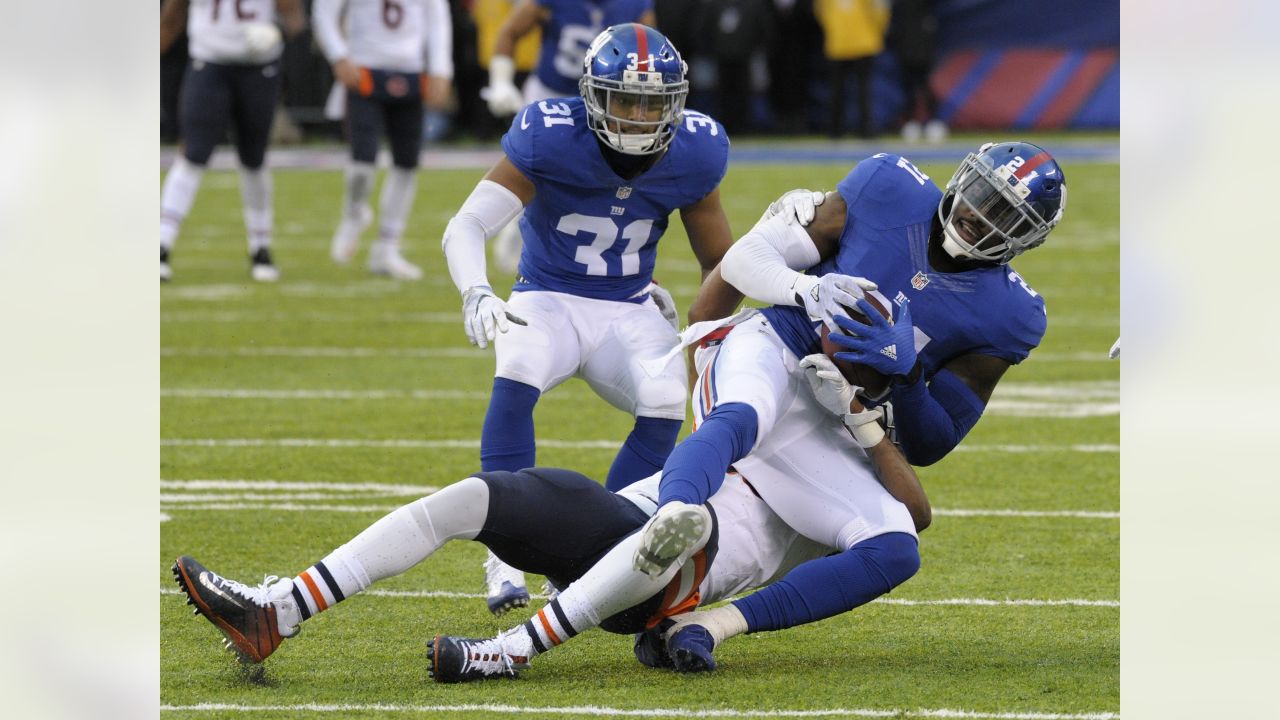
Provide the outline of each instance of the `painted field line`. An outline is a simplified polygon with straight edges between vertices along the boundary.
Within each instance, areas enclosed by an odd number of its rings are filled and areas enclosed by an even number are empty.
[[[207,347],[162,347],[159,354],[163,357],[288,357],[311,358],[361,358],[384,357],[427,358],[488,358],[493,354],[485,350],[467,347],[380,348],[372,347],[305,347],[247,347],[229,348]]]
[[[160,392],[161,397],[205,399],[294,400],[372,400],[395,399],[430,400],[489,400],[491,391],[439,390],[407,390],[385,389],[362,390],[322,389],[270,389],[182,387],[184,388],[162,388]],[[579,401],[589,399],[586,393],[556,392],[541,396],[539,400],[552,399],[565,399]]]
[[[180,323],[295,323],[299,322],[322,323],[402,323],[425,324],[461,324],[461,312],[385,313],[372,315],[365,313],[316,312],[207,311],[163,311],[160,316],[161,322]]]
[[[433,440],[401,439],[277,438],[163,438],[160,442],[161,446],[172,447],[289,447],[324,448],[440,449],[479,449],[480,439],[455,439]],[[962,444],[953,451],[961,452],[1020,453],[1061,452],[1084,453],[1119,453],[1119,445],[1101,444],[1018,445],[1012,444]],[[617,449],[620,445],[619,440],[581,440],[539,439],[538,444],[543,447],[562,449]]]
[[[1015,517],[1038,518],[1076,518],[1099,519],[1120,519],[1120,513],[1113,511],[1080,511],[1068,510],[1046,511],[1003,509],[946,509],[936,508],[932,510],[933,515],[959,517]]]
[[[980,720],[1119,720],[1119,713],[1107,712],[1072,713],[1032,712],[991,712],[951,709],[895,709],[841,708],[806,710],[756,710],[673,708],[614,708],[595,706],[538,707],[495,704],[433,705],[369,704],[327,704],[309,703],[289,705],[251,705],[216,703],[202,703],[193,705],[160,705],[161,712],[239,712],[250,713],[273,712],[350,713],[367,712],[409,713],[414,714],[483,712],[509,714],[539,714],[565,716],[620,716],[693,718],[783,718],[838,717],[901,718],[905,717]]]
[[[1098,607],[1119,608],[1121,602],[1113,600],[1067,599],[994,599],[978,598],[910,599],[888,598],[880,597],[871,602],[881,604],[914,607],[945,606],[1006,607]],[[437,590],[405,591],[370,589],[359,594],[365,596],[392,598],[439,598],[472,600],[486,598],[486,594]],[[176,588],[161,587],[159,591],[161,595],[179,595],[183,592]],[[531,592],[531,597],[537,599],[547,599],[546,595]]]
[[[321,493],[305,494],[258,495],[254,494],[212,494],[160,495],[161,509],[169,511],[244,511],[248,510],[316,512],[320,511],[354,513],[363,512],[391,512],[401,506],[362,504],[327,504],[319,505],[285,501],[312,500],[349,500],[353,498]],[[961,509],[952,510],[935,508],[932,514],[939,516],[978,518],[984,517],[999,518],[1017,517],[1024,518],[1059,518],[1119,520],[1119,513],[1104,511],[1032,511]],[[413,493],[419,497],[431,494],[427,492]]]
[[[406,485],[375,483],[352,483],[233,479],[194,479],[188,480],[160,479],[161,489],[204,490],[319,490],[367,492],[376,496],[387,495],[429,495],[440,489],[433,486]]]

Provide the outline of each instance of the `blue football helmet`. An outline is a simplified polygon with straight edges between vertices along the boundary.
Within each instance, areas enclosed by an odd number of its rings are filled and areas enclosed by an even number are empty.
[[[1049,233],[1060,221],[1066,205],[1067,191],[1063,170],[1048,152],[1036,145],[1023,142],[985,143],[977,153],[969,153],[947,184],[938,211],[943,230],[943,247],[951,256],[1004,264],[1016,256],[1043,243]]]
[[[687,66],[671,42],[664,35],[651,28],[635,22],[607,27],[590,45],[584,60],[584,73],[578,84],[588,112],[589,126],[606,145],[619,152],[630,155],[648,155],[662,151],[669,145],[682,118],[688,91]]]

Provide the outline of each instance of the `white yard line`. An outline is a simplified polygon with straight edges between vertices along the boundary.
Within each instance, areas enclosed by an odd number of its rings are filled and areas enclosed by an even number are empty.
[[[973,720],[1119,720],[1119,713],[1105,712],[1075,713],[1029,712],[991,712],[951,709],[891,709],[841,708],[806,710],[755,710],[675,708],[614,708],[595,706],[569,706],[549,707],[497,704],[430,705],[374,704],[325,704],[311,703],[287,705],[252,705],[217,703],[201,703],[193,705],[161,705],[159,710],[171,712],[239,712],[248,713],[281,712],[336,713],[378,712],[422,714],[461,712],[466,713],[537,714],[563,716],[623,716],[689,718],[771,718],[850,717],[887,718],[894,717],[947,718]]]
[[[159,486],[163,489],[192,490],[324,490],[339,492],[367,492],[376,495],[426,495],[436,492],[439,488],[427,486],[374,483],[333,483],[327,482],[235,479],[216,478],[218,479],[194,479],[186,480],[162,479]]]
[[[166,438],[159,440],[162,447],[288,447],[333,448],[441,449],[479,449],[480,439],[446,439],[438,440],[402,439],[285,438]],[[1110,444],[1042,444],[1030,445],[1008,444],[962,444],[953,451],[959,452],[1020,453],[1059,452],[1084,453],[1118,453],[1121,447]],[[538,444],[542,447],[562,449],[616,449],[621,445],[619,440],[583,440],[539,439]]]
[[[381,357],[440,358],[452,357],[461,358],[481,358],[491,356],[491,351],[465,347],[382,348],[377,347],[292,346],[288,347],[244,347],[230,348],[208,347],[162,347],[160,353],[162,357],[285,357],[308,358],[360,358]]]
[[[871,603],[912,607],[955,606],[993,607],[1091,607],[1120,608],[1119,600],[1070,599],[1024,599],[956,598],[934,599],[908,599],[881,597]],[[437,590],[411,590],[403,591],[370,589],[359,593],[363,596],[390,598],[436,598],[469,600],[483,599],[487,596],[482,593],[474,593]],[[176,588],[161,587],[158,592],[162,595],[179,595],[183,592]],[[537,599],[546,599],[546,595],[531,593],[531,597]]]

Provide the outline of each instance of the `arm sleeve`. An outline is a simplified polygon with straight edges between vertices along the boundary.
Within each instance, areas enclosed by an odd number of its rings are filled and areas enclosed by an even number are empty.
[[[913,383],[892,386],[893,416],[897,439],[905,457],[912,465],[925,466],[935,463],[953,450],[980,419],[984,406],[979,397],[954,374],[945,369],[938,372],[927,385],[922,378]]]
[[[775,216],[757,224],[752,230],[730,247],[721,262],[721,276],[746,296],[759,301],[783,305],[796,305],[797,283],[806,284],[817,279],[797,272],[817,264],[820,258],[817,248],[801,225],[787,223],[783,217]]]
[[[340,27],[340,17],[344,0],[315,0],[312,11],[312,28],[316,40],[330,64],[349,56],[349,49]]]
[[[427,0],[426,7],[424,46],[425,65],[427,73],[432,76],[452,78],[454,74],[452,39],[452,20],[446,0]]]
[[[455,216],[451,220],[446,228],[442,244],[451,278],[461,294],[478,284],[488,286],[485,261],[485,242],[518,215],[523,206],[519,198],[507,188],[491,180],[481,180]]]

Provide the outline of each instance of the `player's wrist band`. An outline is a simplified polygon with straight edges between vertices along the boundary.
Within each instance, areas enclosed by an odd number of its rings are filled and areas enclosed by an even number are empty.
[[[885,431],[878,421],[873,420],[869,422],[854,413],[847,413],[842,418],[846,428],[859,446],[864,449],[869,449],[879,444],[885,437]],[[860,425],[856,420],[863,420]]]
[[[910,371],[905,375],[895,375],[892,379],[892,384],[898,386],[913,385],[920,380],[922,373],[922,366],[918,358]]]

